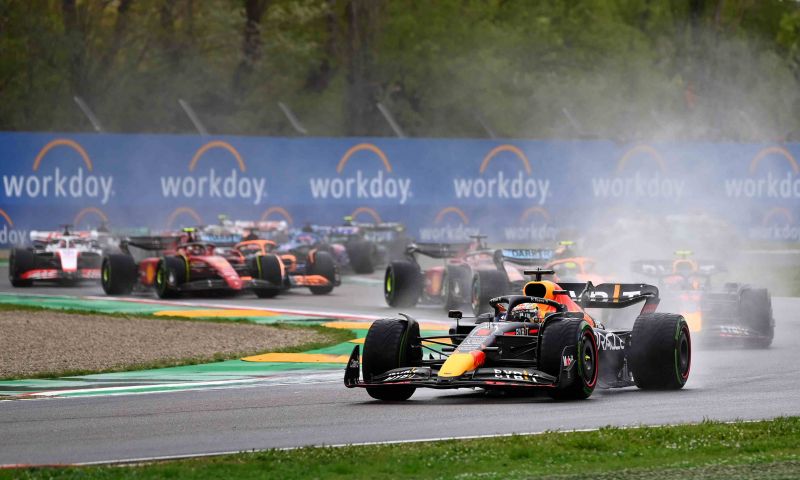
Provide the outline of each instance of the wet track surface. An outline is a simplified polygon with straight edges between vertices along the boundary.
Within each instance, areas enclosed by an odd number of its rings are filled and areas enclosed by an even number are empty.
[[[341,371],[316,374],[299,383],[294,379],[235,388],[140,395],[6,401],[0,403],[0,464],[61,463],[107,461],[295,446],[428,439],[444,437],[536,432],[552,429],[579,429],[605,426],[694,422],[706,419],[723,420],[768,418],[783,415],[800,415],[800,378],[797,374],[796,346],[800,338],[800,299],[773,298],[777,337],[769,350],[696,350],[690,379],[685,389],[677,392],[646,392],[631,388],[596,392],[587,402],[555,403],[546,398],[489,396],[478,391],[446,391],[418,390],[408,403],[384,403],[372,401],[363,390],[343,388]],[[202,303],[384,316],[394,313],[384,305],[379,280],[347,282],[331,296],[321,297],[299,292],[267,301],[250,296],[190,301]],[[103,295],[100,287],[68,288],[43,287],[26,291],[62,295]],[[444,319],[440,308],[419,308],[408,311],[421,319]],[[5,269],[0,269],[0,291],[13,291],[6,281]]]

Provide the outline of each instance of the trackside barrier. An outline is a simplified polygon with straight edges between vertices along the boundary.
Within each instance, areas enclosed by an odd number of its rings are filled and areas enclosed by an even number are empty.
[[[306,222],[337,224],[343,216],[355,214],[358,220],[404,221],[412,234],[423,241],[453,241],[478,232],[489,233],[494,241],[532,243],[552,241],[567,231],[591,225],[612,227],[619,219],[684,214],[699,215],[730,226],[742,237],[757,240],[800,241],[800,168],[797,161],[800,144],[667,143],[623,145],[605,141],[458,140],[363,138],[273,138],[226,136],[16,133],[0,133],[0,248],[25,241],[30,229],[51,229],[65,222],[88,228],[104,221],[115,227],[144,227],[162,229],[214,222],[220,213],[232,218],[285,219],[298,226]]]

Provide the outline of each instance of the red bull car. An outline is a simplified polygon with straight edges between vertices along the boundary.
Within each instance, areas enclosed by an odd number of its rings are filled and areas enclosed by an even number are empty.
[[[391,262],[386,269],[384,284],[384,297],[390,307],[410,307],[419,303],[442,303],[447,311],[468,304],[476,315],[489,310],[489,299],[515,288],[520,289],[525,283],[524,269],[533,266],[542,265],[552,258],[553,251],[549,249],[494,249],[487,247],[484,235],[474,235],[472,243],[424,243],[412,244],[407,250],[406,259]],[[422,264],[426,259],[443,260],[443,264],[426,267]]]
[[[354,348],[345,371],[344,382],[348,388],[363,387],[372,398],[399,402],[408,399],[417,388],[451,389],[476,387],[488,390],[542,390],[555,399],[586,399],[598,387],[609,388],[635,386],[644,389],[681,389],[688,379],[691,363],[691,338],[688,325],[681,315],[655,312],[659,300],[657,287],[644,284],[560,284],[540,279],[553,271],[540,270],[531,272],[537,279],[526,284],[521,295],[504,295],[489,300],[494,312],[478,316],[473,324],[460,323],[461,311],[452,311],[449,316],[458,322],[446,336],[421,336],[418,323],[410,317],[376,320],[365,337],[363,358],[358,345]],[[610,330],[586,313],[587,308],[615,309],[638,305],[643,306],[631,330]]]
[[[112,295],[128,294],[134,291],[155,290],[159,298],[172,298],[187,292],[222,292],[233,293],[251,291],[261,298],[272,297],[286,288],[285,271],[275,255],[246,255],[238,249],[221,247],[205,242],[192,241],[192,236],[168,237],[136,237],[128,239],[121,244],[122,253],[109,255],[102,260],[101,280],[105,293]],[[316,269],[329,280],[326,285],[318,284],[319,291],[312,289],[313,293],[326,293],[330,291],[336,278],[332,260],[323,254],[313,259],[310,269]]]
[[[9,281],[15,287],[29,287],[36,281],[53,281],[61,283],[70,283],[82,281],[95,281],[100,279],[100,267],[104,251],[102,247],[104,233],[85,231],[73,232],[66,226],[63,231],[30,231],[31,248],[15,248],[11,250],[9,258]]]
[[[721,290],[713,290],[712,277],[726,271],[722,265],[714,261],[693,259],[691,250],[676,251],[676,258],[669,260],[640,260],[632,263],[632,271],[659,279],[659,285],[664,293],[664,302],[672,309],[681,313],[686,319],[692,332],[706,345],[721,344],[736,344],[759,348],[768,348],[773,339],[775,322],[772,314],[771,297],[768,290],[741,283],[725,283]]]

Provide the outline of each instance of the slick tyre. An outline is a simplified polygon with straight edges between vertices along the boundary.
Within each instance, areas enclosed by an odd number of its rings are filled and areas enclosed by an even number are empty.
[[[422,293],[423,282],[421,273],[418,266],[411,262],[407,261],[395,261],[390,263],[386,270],[384,280],[384,295],[387,305],[394,307],[411,307],[416,305]]]
[[[470,284],[470,271],[468,267],[461,265],[446,265],[442,283],[444,302],[444,307],[446,311],[457,309],[468,299]]]
[[[628,359],[635,383],[640,389],[661,390],[673,390],[682,388],[688,379],[691,365],[691,339],[688,325],[682,315],[662,313],[640,314],[635,321],[631,335],[631,343],[628,355]]]
[[[372,382],[373,377],[397,368],[421,365],[422,353],[419,344],[419,326],[417,322],[404,319],[381,319],[373,322],[365,338],[363,358],[363,375],[366,382]],[[395,386],[371,387],[366,388],[368,394],[375,399],[387,401],[404,401],[411,397],[416,388],[411,386],[399,385]]]
[[[35,254],[27,249],[15,248],[11,250],[9,258],[8,273],[9,280],[12,286],[19,288],[32,286],[33,280],[23,280],[21,277],[24,273],[35,268]]]
[[[101,284],[104,291],[107,295],[123,295],[130,294],[135,284],[137,275],[137,267],[135,261],[131,256],[123,254],[112,254],[103,258],[101,266]]]
[[[283,275],[284,269],[282,261],[277,255],[271,254],[253,256],[248,259],[249,269],[257,279],[268,282],[274,286],[254,288],[254,293],[260,298],[273,298],[281,292],[283,283]]]
[[[181,257],[164,257],[159,261],[156,272],[155,287],[158,297],[163,299],[176,298],[179,294],[179,286],[186,282],[186,265],[185,260]]]
[[[740,307],[739,311],[742,315],[744,324],[749,328],[757,332],[760,336],[750,341],[750,346],[757,348],[767,348],[771,345],[774,335],[774,321],[772,313],[771,298],[766,289],[758,289],[746,288],[742,290],[740,298]]]
[[[548,389],[548,395],[557,400],[571,400],[586,399],[592,394],[597,382],[599,367],[599,354],[595,335],[590,325],[583,319],[567,318],[569,319],[553,319],[545,323],[540,350],[540,363],[542,371],[559,378],[559,383],[556,388]],[[568,380],[560,379],[563,368],[573,368]]]
[[[470,300],[473,312],[476,316],[486,312],[490,312],[491,308],[488,301],[493,298],[507,293],[508,283],[506,275],[502,272],[498,270],[477,270],[473,276]]]
[[[334,288],[337,276],[337,268],[333,256],[327,252],[323,251],[313,251],[309,253],[307,260],[307,274],[312,275],[320,275],[328,280],[330,284],[323,286],[313,286],[309,287],[312,294],[317,295],[329,294]]]
[[[375,268],[375,261],[376,252],[375,245],[371,242],[363,240],[354,240],[345,245],[346,250],[352,270],[357,274],[370,274],[374,272]]]

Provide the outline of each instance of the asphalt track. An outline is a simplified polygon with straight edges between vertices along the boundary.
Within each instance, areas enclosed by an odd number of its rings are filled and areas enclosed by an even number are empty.
[[[495,434],[525,433],[556,429],[583,429],[612,425],[667,424],[699,421],[771,418],[782,415],[800,415],[800,382],[796,352],[800,337],[800,299],[773,298],[777,339],[769,350],[716,349],[695,351],[691,375],[685,389],[675,392],[646,392],[631,388],[596,392],[587,402],[555,403],[546,398],[489,396],[478,391],[419,391],[406,403],[384,403],[372,401],[363,390],[343,388],[341,371],[321,372],[298,384],[289,375],[272,381],[222,389],[116,396],[3,401],[0,405],[0,464],[55,464],[112,461],[203,454],[282,447],[415,440]],[[242,297],[192,301],[200,303],[344,313],[356,316],[385,316],[394,313],[383,304],[378,281],[348,281],[332,295],[323,298],[298,292],[270,300]],[[35,293],[79,295],[102,295],[100,288],[47,288],[36,288]],[[421,307],[408,312],[422,319],[442,319],[441,309]],[[0,269],[0,291],[10,291],[4,269]]]

